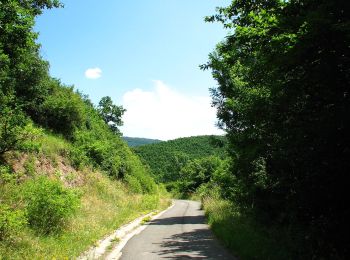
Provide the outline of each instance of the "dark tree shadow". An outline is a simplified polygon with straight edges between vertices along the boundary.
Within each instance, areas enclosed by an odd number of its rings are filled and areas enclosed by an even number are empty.
[[[186,216],[182,217],[173,217],[158,219],[153,220],[148,223],[148,225],[168,225],[187,224],[205,224],[206,222],[205,217],[203,216]]]
[[[202,228],[202,226],[192,231],[173,235],[164,239],[164,241],[160,244],[161,250],[153,253],[159,255],[159,258],[174,259],[236,259],[228,253],[228,251],[223,248],[214,237],[214,236],[210,229]],[[188,224],[192,225],[201,224],[201,225],[206,223],[204,216],[182,216],[180,217],[173,217],[158,219],[156,219],[148,223],[148,225],[167,225]]]
[[[160,258],[177,259],[236,259],[228,253],[223,247],[219,245],[216,239],[215,240],[211,231],[207,229],[197,229],[193,231],[170,236],[170,237],[165,239],[160,245],[161,249],[159,252],[153,252],[160,256]]]

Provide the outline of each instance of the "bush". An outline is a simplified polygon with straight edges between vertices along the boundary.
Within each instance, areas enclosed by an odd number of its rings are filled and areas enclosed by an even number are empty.
[[[142,187],[138,179],[131,175],[126,175],[125,178],[126,181],[129,186],[130,190],[136,193],[142,193]]]
[[[2,188],[4,183],[11,182],[15,180],[15,176],[11,173],[10,167],[6,165],[0,165],[0,184]],[[1,188],[0,190],[1,192]]]
[[[68,157],[70,160],[72,164],[72,166],[76,168],[77,169],[82,169],[84,165],[85,166],[89,164],[89,159],[82,150],[73,146],[69,149],[68,153]]]
[[[75,191],[66,188],[58,181],[50,179],[46,177],[40,177],[37,179],[29,181],[24,185],[25,199],[27,203],[28,221],[30,226],[39,233],[46,234],[55,233],[61,231],[68,219],[75,211],[79,205],[79,197]]]
[[[48,127],[52,129],[56,132],[64,135],[64,136],[69,138],[72,137],[73,133],[76,128],[81,128],[84,122],[86,121],[85,106],[83,101],[78,94],[74,92],[72,87],[67,87],[61,86],[59,82],[53,82],[54,86],[51,95],[47,97],[41,107],[41,113],[42,117],[40,120],[43,125]]]
[[[2,204],[0,206],[0,241],[7,240],[11,239],[27,222],[27,220],[25,214],[23,210],[14,210],[9,207],[9,206]]]
[[[21,143],[24,139],[24,129],[28,122],[29,121],[25,115],[20,108],[14,105],[14,96],[6,97],[2,94],[0,89],[0,156],[8,151],[14,150],[18,150]]]

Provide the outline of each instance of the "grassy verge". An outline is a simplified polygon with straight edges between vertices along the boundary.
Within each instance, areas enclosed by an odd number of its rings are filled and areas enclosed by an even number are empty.
[[[77,257],[97,241],[115,229],[142,214],[152,210],[165,208],[168,204],[168,200],[160,200],[159,195],[143,195],[130,193],[127,189],[124,184],[112,180],[98,172],[84,175],[84,182],[79,189],[82,193],[81,202],[81,206],[76,214],[70,220],[68,224],[60,234],[52,235],[39,235],[34,233],[31,229],[27,228],[19,233],[14,240],[4,242],[0,242],[0,259],[63,259]]]
[[[158,186],[158,191],[149,193],[135,192],[130,185],[116,180],[93,168],[87,159],[75,146],[61,138],[48,133],[43,133],[36,141],[37,143],[26,153],[17,152],[8,154],[0,166],[0,260],[5,259],[71,259],[76,257],[117,228],[141,215],[157,209],[161,210],[167,207],[170,203],[164,188]],[[40,178],[56,181],[64,187],[62,194],[72,191],[79,195],[79,207],[75,209],[75,213],[65,220],[60,231],[49,234],[38,233],[29,223],[29,213],[25,195],[26,189],[37,183]],[[63,197],[56,197],[50,205],[57,208],[57,213],[61,215],[60,209],[65,210]],[[51,198],[45,194],[50,193],[50,189],[41,193],[45,200]],[[42,214],[49,215],[44,209]],[[42,208],[48,209],[47,203]],[[27,213],[27,223],[24,217]],[[39,203],[37,207],[41,210]]]
[[[208,220],[210,226],[215,234],[223,243],[230,250],[241,259],[279,259],[293,259],[288,248],[286,246],[286,239],[277,240],[275,232],[271,230],[269,231],[265,230],[249,219],[239,214],[232,203],[221,199],[215,199],[210,197],[203,200],[203,204]]]

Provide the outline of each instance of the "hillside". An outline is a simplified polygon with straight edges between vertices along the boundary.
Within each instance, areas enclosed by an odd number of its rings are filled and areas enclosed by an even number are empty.
[[[127,142],[128,146],[132,147],[144,145],[149,144],[162,142],[161,140],[155,139],[144,138],[136,137],[129,137],[123,136],[122,139]]]
[[[226,142],[226,138],[222,136],[194,136],[192,137],[180,138],[168,141],[135,147],[133,149],[145,164],[149,165],[157,181],[164,182],[174,181],[178,179],[180,170],[189,160],[204,158],[210,156],[217,156],[222,158],[226,156],[225,148]]]
[[[123,107],[114,105],[110,97],[103,97],[96,107],[86,95],[50,76],[48,62],[42,59],[40,52],[40,45],[36,42],[38,35],[33,30],[36,16],[42,13],[43,9],[61,6],[58,1],[7,1],[0,4],[0,103],[0,259],[56,259],[75,258],[88,248],[121,225],[142,214],[162,207],[166,205],[162,199],[161,188],[157,186],[150,172],[121,138],[121,134],[118,128],[122,123]]]
[[[8,152],[3,156],[0,171],[0,259],[53,259],[75,258],[99,240],[120,226],[132,220],[142,214],[158,208],[163,208],[167,205],[167,201],[159,199],[159,192],[140,192],[141,185],[134,176],[128,180],[117,179],[109,177],[105,172],[88,163],[84,166],[77,166],[74,154],[76,148],[68,141],[49,133],[44,133],[36,139],[34,144],[37,149],[30,151]],[[127,151],[124,147],[118,152]],[[147,177],[140,174],[140,178]]]

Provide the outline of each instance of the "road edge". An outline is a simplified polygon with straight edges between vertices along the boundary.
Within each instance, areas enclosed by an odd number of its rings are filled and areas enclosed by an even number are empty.
[[[145,218],[155,219],[159,217],[165,212],[174,206],[174,202],[175,201],[171,200],[171,205],[161,212],[155,211],[143,215],[124,225],[120,227],[111,234],[97,242],[97,246],[92,247],[80,255],[77,260],[103,259],[113,260],[119,259],[121,255],[121,251],[128,241],[130,239],[135,235],[141,232],[148,225],[142,225],[141,223]]]
[[[143,218],[142,218],[138,226],[134,228],[131,232],[125,235],[113,249],[110,254],[107,255],[106,260],[117,260],[121,257],[122,253],[123,252],[121,252],[124,247],[131,238],[136,235],[143,231],[147,226],[148,225],[142,225],[140,224]],[[160,212],[155,215],[151,215],[150,221],[158,218],[164,213],[170,209],[174,206],[174,200],[172,200],[171,205],[167,208],[164,210]]]

